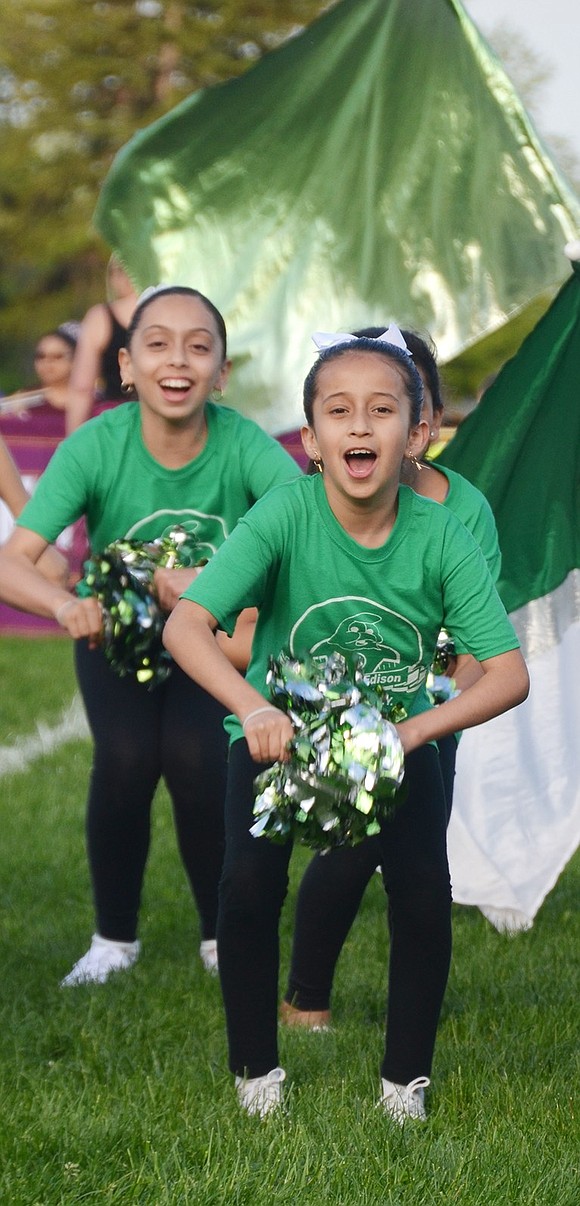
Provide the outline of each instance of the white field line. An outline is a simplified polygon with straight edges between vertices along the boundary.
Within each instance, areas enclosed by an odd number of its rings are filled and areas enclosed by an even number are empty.
[[[64,709],[58,722],[54,726],[44,723],[38,723],[35,732],[17,739],[13,745],[0,746],[0,776],[25,770],[38,758],[55,750],[68,742],[89,737],[89,730],[80,696],[75,694],[70,704]]]

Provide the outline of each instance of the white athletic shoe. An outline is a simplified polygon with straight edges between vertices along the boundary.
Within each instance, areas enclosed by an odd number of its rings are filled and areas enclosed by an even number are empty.
[[[199,950],[201,961],[206,971],[213,975],[218,975],[218,958],[217,943],[215,939],[209,939],[201,942]]]
[[[286,1077],[285,1071],[277,1066],[266,1075],[252,1079],[236,1076],[235,1083],[240,1104],[249,1115],[257,1115],[263,1118],[274,1110],[279,1109],[282,1104],[282,1084]]]
[[[75,986],[90,983],[104,983],[112,973],[130,968],[137,960],[140,950],[140,944],[138,940],[131,943],[109,940],[94,933],[89,949],[73,967],[71,971],[61,982],[61,987]]]
[[[418,1077],[406,1085],[400,1085],[382,1078],[382,1095],[377,1104],[399,1125],[403,1125],[407,1119],[425,1121],[427,1116],[424,1105],[424,1089],[431,1083],[427,1077]]]

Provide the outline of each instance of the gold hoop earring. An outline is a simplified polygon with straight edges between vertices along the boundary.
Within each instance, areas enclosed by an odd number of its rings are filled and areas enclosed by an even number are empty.
[[[321,474],[323,473],[323,468],[324,468],[322,459],[318,458],[320,459],[314,459],[314,464],[317,471]]]
[[[129,382],[121,381],[121,392],[125,395],[129,395],[134,389],[133,383]]]
[[[217,402],[221,400],[224,396],[222,388],[218,386],[214,386],[211,392],[211,397],[212,395],[213,400]]]

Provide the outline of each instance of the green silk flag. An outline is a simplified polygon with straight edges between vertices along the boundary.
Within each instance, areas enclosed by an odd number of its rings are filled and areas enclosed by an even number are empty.
[[[140,288],[160,281],[193,285],[211,298],[226,316],[235,367],[227,401],[277,433],[301,422],[301,385],[312,361],[311,333],[394,321],[430,331],[444,363],[517,324],[531,325],[530,313],[545,308],[568,270],[562,247],[580,227],[580,204],[546,153],[504,71],[457,0],[342,0],[303,32],[263,58],[243,76],[192,95],[162,119],[136,135],[118,155],[102,188],[94,222]]]
[[[575,262],[572,273],[540,321],[483,396],[476,410],[465,420],[440,459],[469,478],[487,495],[495,514],[502,552],[502,570],[498,588],[519,637],[530,675],[531,691],[525,704],[465,733],[459,746],[453,810],[448,842],[455,901],[478,906],[499,929],[529,928],[540,905],[580,842],[580,435],[580,263]],[[569,250],[580,256],[580,242]]]
[[[580,566],[580,263],[573,264],[573,272],[549,308],[512,359],[502,369],[473,412],[464,421],[439,459],[471,480],[487,496],[495,516],[502,553],[502,570],[497,588],[509,613],[550,595]]]

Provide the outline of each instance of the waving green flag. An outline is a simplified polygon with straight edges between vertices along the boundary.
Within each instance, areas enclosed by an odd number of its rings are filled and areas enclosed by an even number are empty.
[[[95,223],[141,287],[161,281],[194,285],[208,295],[226,314],[235,366],[230,402],[277,432],[300,422],[301,382],[312,361],[310,333],[395,320],[430,330],[444,362],[516,318],[538,297],[544,305],[567,271],[562,248],[580,224],[580,206],[542,147],[506,75],[457,0],[343,0],[302,33],[262,59],[242,77],[197,93],[131,140],[115,160],[99,200]]]
[[[459,746],[454,811],[449,833],[449,847],[455,900],[478,905],[499,928],[528,928],[543,899],[580,842],[580,450],[580,262],[575,262],[570,276],[547,311],[459,429],[440,459],[472,480],[487,495],[495,514],[502,553],[502,570],[498,588],[518,634],[530,673],[531,691],[526,704],[465,734]],[[580,257],[580,242],[572,250]]]
[[[573,272],[547,311],[485,393],[476,409],[466,418],[439,459],[466,476],[485,493],[494,511],[502,553],[502,570],[498,588],[508,612],[517,615],[533,603],[536,612],[544,599],[551,609],[555,593],[575,572],[580,580],[580,263],[573,263]],[[542,627],[552,631],[555,618],[547,613]],[[531,620],[528,615],[523,626],[529,638]]]

